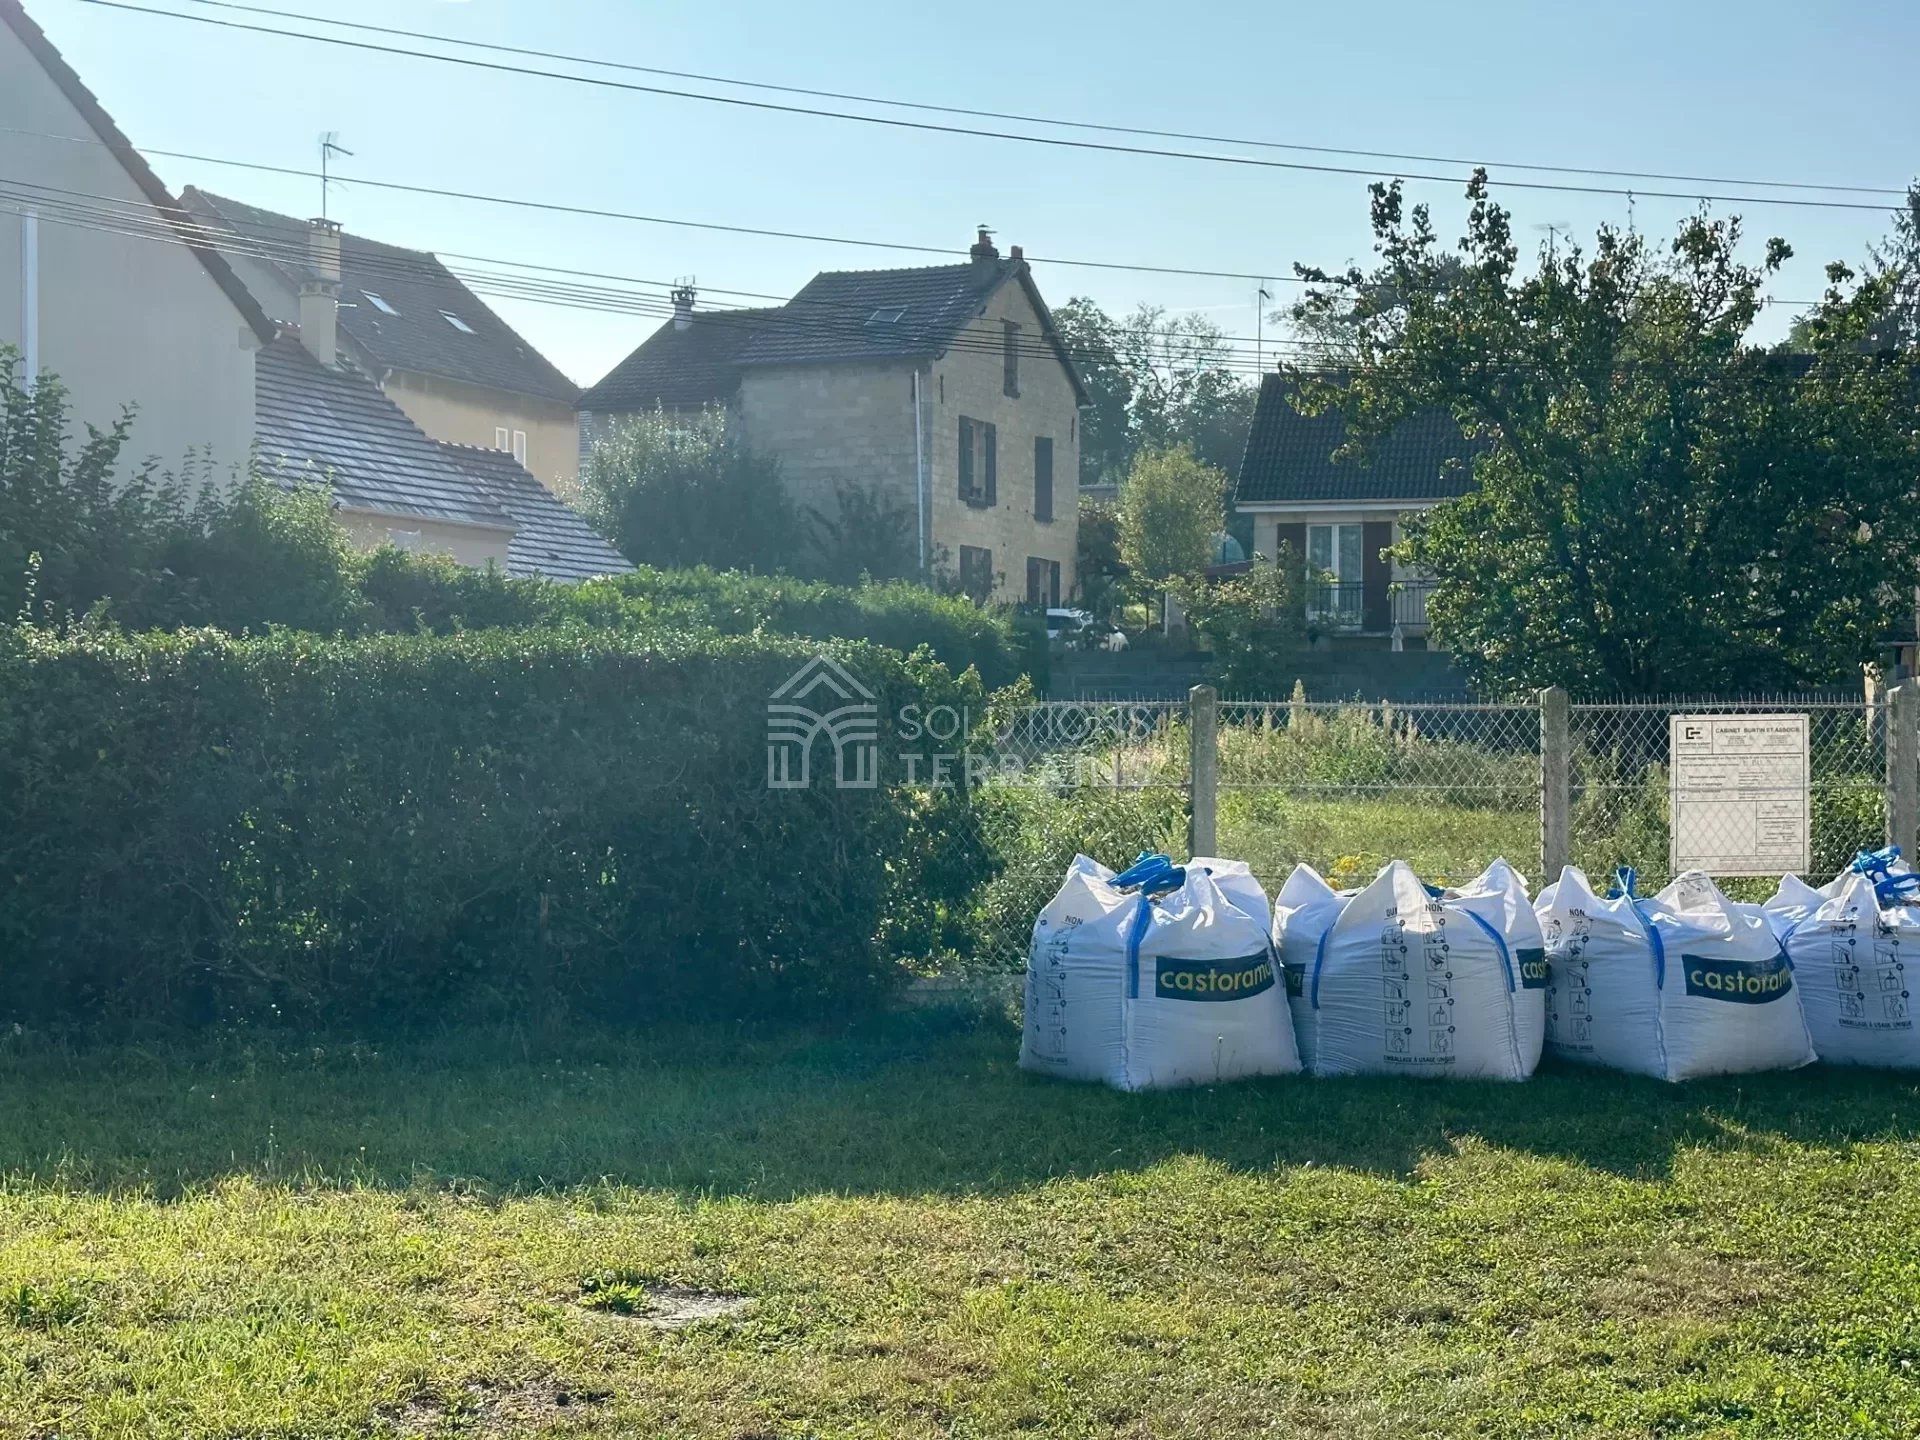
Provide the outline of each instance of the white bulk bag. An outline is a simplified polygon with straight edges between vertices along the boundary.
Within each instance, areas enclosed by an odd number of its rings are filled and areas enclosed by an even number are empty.
[[[1580,870],[1569,866],[1535,903],[1547,941],[1550,976],[1548,1051],[1556,1056],[1676,1081],[1698,1076],[1796,1068],[1814,1059],[1790,963],[1760,906],[1730,902],[1706,874],[1688,871],[1651,899],[1634,897],[1631,871],[1622,871],[1617,895],[1600,896]]]
[[[1912,961],[1920,979],[1920,911],[1911,903],[1920,882],[1893,849],[1864,855],[1832,882],[1816,889],[1789,875],[1765,908],[1791,959],[1812,1044],[1819,1058],[1830,1063],[1895,1068],[1920,1068],[1920,1034],[1915,1028],[1910,980],[1904,966]]]
[[[1481,876],[1442,893],[1442,901],[1490,925],[1506,946],[1517,985],[1513,995],[1516,1031],[1524,1068],[1529,1075],[1542,1057],[1546,1030],[1546,994],[1549,978],[1543,931],[1527,892],[1525,879],[1505,859],[1496,859]]]
[[[1425,887],[1405,861],[1392,861],[1372,883],[1348,900],[1320,943],[1307,988],[1314,1021],[1315,1075],[1378,1073],[1439,1077],[1525,1079],[1533,1070],[1539,1051],[1530,1019],[1524,1018],[1535,1003],[1524,990],[1510,944],[1481,911],[1496,909],[1497,876],[1469,901]]]
[[[1317,1040],[1317,1017],[1308,994],[1309,980],[1321,941],[1355,891],[1336,892],[1312,866],[1298,863],[1273,901],[1273,944],[1283,968],[1285,986],[1302,1069],[1313,1070]]]
[[[1127,1091],[1299,1072],[1299,1061],[1269,941],[1266,898],[1243,866],[1217,881],[1199,864],[1176,868],[1163,857],[1150,857],[1120,877],[1083,855],[1074,861],[1061,890],[1036,919],[1029,955],[1021,1068],[1063,1078],[1102,1081]]]

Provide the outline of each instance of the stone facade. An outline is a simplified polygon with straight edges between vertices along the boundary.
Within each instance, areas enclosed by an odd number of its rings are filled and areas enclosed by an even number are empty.
[[[1075,386],[1065,367],[1046,345],[1039,315],[1019,283],[1010,281],[995,291],[985,310],[938,359],[920,366],[919,456],[925,472],[927,553],[936,570],[957,575],[963,546],[990,551],[994,600],[1025,601],[1030,558],[1059,564],[1061,601],[1073,594],[1077,540],[1078,413]],[[836,483],[850,481],[880,490],[908,514],[918,516],[913,362],[757,366],[745,371],[731,409],[745,444],[778,459],[797,504],[833,513]],[[967,502],[960,494],[960,421],[995,427],[996,492],[992,506]],[[1036,438],[1052,441],[1052,520],[1035,518]],[[1017,326],[1017,395],[1007,395],[1002,339],[1007,321]]]

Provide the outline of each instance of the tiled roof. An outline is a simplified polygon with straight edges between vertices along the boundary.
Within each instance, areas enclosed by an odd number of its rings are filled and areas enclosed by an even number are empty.
[[[886,270],[825,272],[817,275],[755,333],[740,355],[742,365],[832,362],[908,358],[938,354],[974,319],[1018,262],[998,260],[987,263]]]
[[[691,326],[678,330],[670,320],[579,401],[580,409],[603,413],[723,402],[735,392],[743,368],[797,364],[884,362],[934,357],[952,348],[1003,283],[1018,280],[1040,318],[1042,328],[1082,401],[1086,390],[1023,260],[1011,258],[942,266],[819,273],[786,305],[769,309],[695,312]],[[1000,334],[977,330],[969,341],[997,359]]]
[[[509,544],[508,572],[516,577],[539,576],[565,582],[633,571],[634,567],[579,514],[544,486],[507,452],[439,442],[442,451],[483,485],[516,526]]]
[[[1435,501],[1461,495],[1472,488],[1471,459],[1485,444],[1467,440],[1449,413],[1438,409],[1419,412],[1370,444],[1367,459],[1332,460],[1333,454],[1348,438],[1344,418],[1333,408],[1311,417],[1300,414],[1292,405],[1293,383],[1287,376],[1268,374],[1263,380],[1235,491],[1235,504],[1346,502]]]
[[[342,285],[339,328],[369,361],[382,367],[434,376],[572,405],[579,388],[484,304],[431,253],[384,244],[344,231],[341,248]],[[205,224],[222,228],[261,251],[268,268],[284,282],[256,297],[280,323],[298,323],[298,284],[314,274],[305,259],[310,227],[302,221],[189,187],[182,195],[187,209]],[[395,313],[386,313],[368,297],[378,294]],[[460,330],[445,317],[456,314],[472,333]]]
[[[10,29],[128,173],[149,202],[175,230],[263,344],[273,339],[275,325],[218,251],[207,246],[190,217],[35,22],[25,12],[17,0],[0,0],[0,21]]]
[[[366,377],[349,369],[322,367],[293,334],[284,334],[257,353],[255,370],[257,448],[264,471],[284,483],[330,483],[339,504],[346,508],[511,529],[513,522],[497,498],[424,433]]]
[[[603,413],[695,407],[726,402],[738,385],[740,352],[754,336],[755,327],[780,312],[775,308],[696,312],[684,330],[669,322],[663,325],[604,378],[580,397],[578,407],[585,411]]]

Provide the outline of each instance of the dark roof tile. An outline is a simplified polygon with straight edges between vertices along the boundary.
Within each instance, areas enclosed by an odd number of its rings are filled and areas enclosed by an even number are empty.
[[[509,547],[508,572],[517,577],[541,576],[568,583],[596,576],[631,572],[634,567],[579,514],[544,486],[507,452],[440,442],[441,451],[482,484],[516,525]]]
[[[1373,442],[1367,459],[1333,460],[1333,455],[1348,439],[1345,418],[1332,408],[1316,416],[1301,415],[1291,402],[1296,387],[1289,377],[1269,373],[1263,380],[1236,487],[1235,504],[1346,502],[1435,501],[1461,495],[1472,488],[1471,458],[1486,447],[1467,439],[1449,413],[1438,409],[1419,412]]]
[[[385,244],[343,231],[341,261],[343,290],[339,322],[342,332],[373,364],[572,405],[579,388],[483,303],[434,254]],[[282,324],[298,323],[297,286],[314,273],[305,260],[311,227],[302,221],[189,187],[182,195],[187,209],[207,226],[225,229],[245,244],[286,282],[258,299]],[[396,313],[385,313],[368,298],[368,292],[381,296]],[[447,312],[458,316],[472,333],[464,332],[444,318]]]
[[[740,351],[752,340],[756,327],[779,313],[777,308],[696,312],[684,330],[668,321],[577,401],[580,409],[592,412],[629,412],[656,408],[679,409],[724,403],[738,386]]]

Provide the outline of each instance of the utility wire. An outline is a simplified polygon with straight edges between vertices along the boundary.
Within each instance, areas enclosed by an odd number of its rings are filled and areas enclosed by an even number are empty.
[[[1179,150],[970,127],[702,93],[433,52],[155,8],[114,0],[81,0],[102,8],[486,71],[532,77],[630,93],[647,94],[778,114],[803,115],[891,128],[992,139],[1086,151],[1289,171],[1386,178],[1378,169]],[[1900,207],[1884,203],[1582,185],[1565,182],[1501,179],[1502,187],[1567,193],[1684,200],[1889,213]],[[1417,183],[1465,184],[1465,177],[1407,172],[1397,178]]]
[[[222,0],[175,0],[205,7],[518,56],[787,94],[936,113],[1164,139],[1238,145],[1264,149],[1421,163],[1698,184],[1809,190],[1903,197],[1907,191],[1900,187],[1722,177],[1557,164],[1485,160],[1270,140],[1105,123],[950,105],[751,80],[498,43]]]

